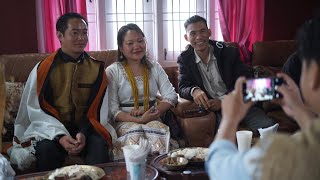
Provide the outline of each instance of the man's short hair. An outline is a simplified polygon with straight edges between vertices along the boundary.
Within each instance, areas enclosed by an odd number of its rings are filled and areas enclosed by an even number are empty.
[[[316,61],[320,66],[320,16],[318,16],[308,21],[299,29],[297,38],[298,40],[298,52],[300,56],[303,61],[307,61],[308,63],[311,61]]]
[[[68,27],[68,21],[71,19],[75,18],[84,20],[87,26],[88,26],[88,22],[87,21],[83,16],[78,13],[70,12],[72,13],[67,13],[59,17],[58,21],[57,19],[56,28],[57,33],[58,31],[62,33],[63,35],[64,33]]]
[[[188,25],[199,22],[201,22],[205,23],[206,27],[208,27],[207,24],[207,23],[206,19],[198,15],[195,15],[191,17],[185,21],[184,26],[186,30],[188,26]]]

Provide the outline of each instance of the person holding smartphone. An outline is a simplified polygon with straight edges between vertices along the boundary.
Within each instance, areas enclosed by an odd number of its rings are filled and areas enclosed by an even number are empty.
[[[236,48],[227,46],[225,43],[216,41],[209,40],[211,32],[207,25],[206,19],[197,15],[195,15],[186,20],[185,24],[184,24],[186,32],[184,37],[190,44],[186,50],[180,54],[178,58],[179,76],[179,93],[180,97],[190,100],[192,100],[197,104],[207,110],[215,112],[217,119],[217,124],[219,124],[221,117],[221,101],[227,93],[233,90],[236,79],[240,76],[252,77],[253,75],[249,69],[240,59],[239,50]],[[244,126],[254,130],[271,126],[275,124],[272,119],[268,118],[264,111],[256,106],[253,106],[248,112],[243,121]]]
[[[217,135],[209,150],[208,159],[206,163],[206,169],[211,179],[239,179],[243,180],[252,179],[260,179],[264,180],[275,179],[289,180],[314,179],[320,179],[320,157],[319,153],[320,145],[320,120],[319,118],[320,110],[320,28],[320,16],[309,21],[300,29],[298,39],[299,53],[302,60],[302,71],[300,85],[301,90],[288,75],[280,72],[276,77],[283,78],[284,82],[282,85],[278,86],[277,90],[283,97],[273,100],[277,103],[282,106],[283,110],[299,124],[301,130],[293,136],[283,135],[278,134],[268,137],[249,150],[242,153],[238,152],[234,140],[238,125],[247,112],[254,103],[251,101],[245,102],[243,99],[243,85],[246,80],[241,76],[237,81],[234,90],[223,99],[222,104],[222,121]]]

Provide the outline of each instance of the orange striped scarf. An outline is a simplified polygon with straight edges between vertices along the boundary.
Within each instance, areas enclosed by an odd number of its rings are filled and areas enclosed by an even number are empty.
[[[101,124],[100,123],[98,117],[99,109],[99,105],[103,99],[103,96],[105,92],[107,85],[107,79],[106,75],[103,70],[102,77],[102,79],[99,90],[98,90],[97,94],[89,108],[87,115],[88,118],[90,122],[93,126],[96,131],[105,139],[108,144],[108,147],[112,148],[112,138],[110,134],[105,127]],[[47,102],[42,91],[44,87],[45,80],[47,79],[49,71],[52,67],[52,64],[57,54],[57,52],[56,52],[51,55],[41,62],[37,70],[37,94],[39,98],[39,103],[41,107],[42,108],[48,112],[57,119],[60,120],[60,116],[57,110],[51,105]]]

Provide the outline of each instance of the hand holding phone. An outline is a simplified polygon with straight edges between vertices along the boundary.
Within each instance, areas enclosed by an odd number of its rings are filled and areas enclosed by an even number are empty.
[[[265,101],[270,100],[281,97],[280,93],[276,91],[277,86],[279,86],[283,83],[283,79],[281,78],[273,77],[269,77],[267,78],[261,78],[249,79],[245,81],[247,82],[243,84],[243,98],[245,102],[248,101],[255,101],[253,102],[260,101]]]

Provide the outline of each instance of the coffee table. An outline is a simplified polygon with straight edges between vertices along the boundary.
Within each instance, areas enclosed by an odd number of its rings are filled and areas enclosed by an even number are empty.
[[[126,166],[124,162],[115,162],[113,163],[107,163],[95,165],[96,166],[101,168],[105,171],[106,175],[100,180],[125,180],[127,179],[127,175]],[[44,179],[44,176],[49,172],[40,172],[38,173],[34,173],[17,176],[14,178],[17,180],[40,180]],[[149,165],[146,165],[146,179],[151,180],[155,180],[159,178],[158,175],[158,171],[153,167]]]
[[[205,180],[209,179],[209,178],[204,168],[204,164],[194,165],[187,165],[187,166],[184,170],[180,171],[170,171],[165,168],[163,160],[167,157],[167,154],[163,154],[158,156],[151,161],[151,165],[155,167],[159,172],[161,177],[165,177],[168,180],[194,180],[192,179],[197,180],[202,179],[200,180]]]

